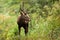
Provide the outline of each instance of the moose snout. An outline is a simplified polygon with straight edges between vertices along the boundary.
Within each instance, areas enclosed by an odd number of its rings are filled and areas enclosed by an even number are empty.
[[[29,21],[31,21],[30,17],[28,20]]]

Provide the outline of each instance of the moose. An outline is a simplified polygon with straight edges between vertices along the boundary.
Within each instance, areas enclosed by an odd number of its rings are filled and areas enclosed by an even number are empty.
[[[27,35],[28,31],[28,26],[30,19],[30,18],[27,12],[22,9],[20,9],[20,14],[21,14],[18,18],[17,22],[19,33],[20,36],[21,27],[23,27],[25,32],[25,35]]]

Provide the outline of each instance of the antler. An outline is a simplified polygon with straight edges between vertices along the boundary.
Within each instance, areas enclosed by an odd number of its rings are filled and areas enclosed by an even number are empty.
[[[24,3],[23,1],[20,5],[19,13],[21,10],[23,13],[24,9]]]

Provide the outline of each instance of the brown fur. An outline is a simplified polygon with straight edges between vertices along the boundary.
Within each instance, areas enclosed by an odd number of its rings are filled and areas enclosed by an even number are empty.
[[[25,36],[28,32],[28,24],[30,20],[30,19],[27,13],[22,10],[20,13],[21,14],[18,18],[17,22],[19,31],[19,35],[20,34],[20,30],[22,26],[23,27],[25,31]]]

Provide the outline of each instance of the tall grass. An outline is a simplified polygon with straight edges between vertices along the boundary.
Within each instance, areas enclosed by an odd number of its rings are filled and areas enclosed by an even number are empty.
[[[26,40],[27,37],[27,40],[59,40],[60,37],[59,35],[60,35],[59,29],[60,30],[60,22],[59,21],[60,21],[60,16],[57,16],[57,17],[51,16],[49,18],[47,17],[46,19],[42,18],[41,16],[38,16],[38,14],[35,13],[30,15],[31,16],[31,20],[29,24],[29,32],[28,32],[28,36],[26,36],[26,37],[24,36],[25,34],[24,34],[24,29],[23,28],[21,28],[21,36],[20,36],[21,40]],[[1,19],[0,23],[1,22],[1,24],[0,24],[0,40],[18,40],[19,37],[18,37],[18,26],[17,26],[17,23],[16,24],[17,16],[10,16],[10,17],[6,19],[5,17],[7,16],[4,17],[5,18],[5,20],[4,19]],[[1,16],[0,17],[1,18]],[[3,15],[2,15],[3,16]],[[50,18],[50,19],[49,19]],[[3,21],[2,20],[3,20]],[[2,21],[2,22],[1,21]]]

